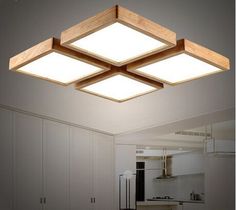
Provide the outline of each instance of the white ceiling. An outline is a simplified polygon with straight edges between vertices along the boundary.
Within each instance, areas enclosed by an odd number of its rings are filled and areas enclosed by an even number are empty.
[[[164,148],[162,147],[176,149],[183,148],[188,150],[191,149],[197,149],[203,148],[203,140],[206,138],[203,136],[193,136],[191,133],[187,135],[172,133],[167,134],[163,135],[157,135],[161,132],[154,133],[156,132],[150,132],[150,130],[146,130],[141,133],[139,132],[126,135],[121,135],[116,137],[117,143],[122,144],[133,144],[138,145],[139,148],[145,148],[146,145],[152,148]],[[211,126],[212,128],[212,137],[219,140],[235,140],[235,123],[234,119],[229,121],[225,121],[216,123],[209,125],[186,130],[185,131],[205,133],[207,127],[207,133],[211,133]]]

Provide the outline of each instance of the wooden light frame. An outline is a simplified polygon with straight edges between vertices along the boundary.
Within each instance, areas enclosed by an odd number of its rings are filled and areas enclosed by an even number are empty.
[[[118,102],[121,102],[152,92],[152,90],[145,92],[138,94],[124,100],[118,100],[91,92],[82,89],[91,85],[105,80],[117,75],[121,75],[137,81],[155,88],[153,91],[160,89],[164,87],[163,83],[174,85],[195,79],[215,73],[230,69],[230,63],[229,59],[211,50],[185,39],[181,39],[176,42],[176,34],[173,32],[137,14],[117,5],[116,5],[66,30],[61,33],[61,40],[53,38],[46,40],[15,56],[10,58],[9,69],[13,71],[25,74],[55,83],[63,85],[68,85],[75,82],[75,89],[82,91]],[[150,51],[145,54],[121,62],[117,62],[89,52],[83,49],[78,48],[72,45],[72,43],[109,26],[115,23],[119,23],[132,29],[139,32],[152,38],[165,44],[160,48]],[[66,56],[99,68],[99,71],[83,77],[72,82],[65,83],[24,71],[22,67],[53,52]],[[164,60],[168,61],[168,59],[182,54],[189,55],[181,59],[187,59],[192,64],[197,59],[211,65],[215,69],[199,76],[195,77],[190,77],[185,80],[175,80],[179,82],[169,82],[157,77],[151,75],[144,72],[140,72],[138,69]],[[131,33],[130,37],[138,38],[137,34]],[[203,65],[197,65],[197,67],[206,67]],[[194,60],[188,59],[190,55]],[[64,71],[61,75],[65,77]],[[197,69],[192,67],[194,72]],[[72,66],[72,72],[75,70]],[[153,41],[148,44],[152,45]]]
[[[95,54],[91,55],[93,56],[116,66],[121,66],[126,64],[130,62],[147,56],[174,46],[176,43],[176,34],[170,30],[150,20],[143,17],[120,6],[117,5],[100,13],[66,30],[61,33],[61,44],[67,47],[90,55],[92,54],[84,50],[71,45],[74,42],[82,38],[108,26],[114,23],[120,23],[142,33],[159,41],[166,44],[166,46],[162,48],[146,53],[145,54],[128,60],[124,62],[115,62],[111,60],[107,59]]]
[[[161,89],[164,87],[163,83],[146,78],[133,73],[126,70],[127,67],[125,66],[120,67],[112,66],[111,70],[100,74],[90,78],[80,81],[75,84],[75,88],[78,90],[88,93],[114,101],[119,102],[123,102],[136,97],[147,94],[154,91]],[[123,100],[117,100],[113,98],[108,97],[91,92],[83,90],[83,88],[96,83],[112,77],[116,75],[122,75],[129,78],[156,88],[156,89],[147,93],[135,95],[127,99]]]
[[[218,68],[219,68],[219,72],[227,70],[231,69],[230,68],[230,64],[229,59],[215,52],[195,43],[190,41],[186,39],[182,39],[177,41],[177,45],[171,48],[166,50],[147,57],[131,63],[127,65],[127,71],[132,72],[141,76],[143,76],[153,80],[159,81],[161,80],[141,72],[140,73],[137,69],[169,58],[183,53],[205,62],[209,64]],[[172,84],[162,80],[162,82],[172,85],[180,84],[181,83],[185,82],[187,81],[183,81],[178,83]],[[200,76],[192,79],[190,80],[197,79],[202,77],[204,76]],[[203,75],[206,76],[208,75]]]
[[[81,79],[85,79],[87,78],[109,70],[110,70],[111,66],[110,64],[104,62],[92,57],[87,55],[67,48],[60,45],[60,40],[55,38],[50,38],[38,44],[11,58],[10,59],[9,68],[10,70],[25,74],[32,76],[55,83],[63,85],[68,85],[72,83],[75,83],[76,81],[69,83],[63,83],[54,80],[29,73],[20,70],[20,68],[36,60],[53,52],[55,52],[75,59],[94,66],[101,68],[101,71],[83,78]]]

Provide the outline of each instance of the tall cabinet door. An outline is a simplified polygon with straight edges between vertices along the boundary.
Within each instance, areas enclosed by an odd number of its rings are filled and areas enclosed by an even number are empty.
[[[42,120],[31,116],[27,116],[22,114],[15,113],[14,118],[14,173],[15,201],[14,210],[42,210],[42,204],[40,204],[40,198],[42,195]]]
[[[49,210],[65,210],[69,209],[69,175],[68,177],[69,171],[69,126],[50,121],[45,120],[43,124],[43,154],[44,176],[44,196],[46,199],[44,206],[44,209]]]
[[[12,169],[12,156],[13,158],[12,151],[12,112],[6,110],[0,109],[0,167],[1,165],[0,174],[0,209],[3,210],[12,210],[13,208],[13,202],[12,193],[13,185],[12,181],[13,179],[12,174],[13,176]]]
[[[113,149],[114,151],[113,137],[106,135],[98,133],[94,133],[93,135],[94,147],[93,145],[94,159],[94,165],[93,169],[94,169],[93,175],[94,175],[93,181],[95,202],[94,206],[94,210],[110,210],[114,209],[114,168]]]
[[[93,206],[91,202],[92,192],[92,181],[91,183],[92,177],[92,144],[91,133],[90,131],[74,127],[71,127],[70,130],[70,210],[91,210]]]

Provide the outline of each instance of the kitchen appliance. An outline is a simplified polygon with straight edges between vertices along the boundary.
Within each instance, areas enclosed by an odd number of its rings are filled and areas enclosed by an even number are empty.
[[[167,154],[166,149],[163,149],[162,164],[162,174],[155,179],[168,179],[175,178],[169,174],[168,173],[168,167]]]
[[[169,196],[157,196],[150,199],[146,199],[149,201],[153,201],[164,200],[171,200],[175,199]]]
[[[136,174],[128,170],[127,169],[124,173],[119,175],[119,210],[135,210],[137,209],[136,192]],[[132,185],[134,186],[131,186]]]

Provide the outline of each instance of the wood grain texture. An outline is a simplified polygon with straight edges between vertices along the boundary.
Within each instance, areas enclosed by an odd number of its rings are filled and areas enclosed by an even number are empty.
[[[75,84],[75,89],[79,90],[86,93],[106,99],[108,99],[112,101],[121,103],[140,96],[143,95],[162,89],[164,87],[163,83],[153,80],[148,79],[138,75],[132,73],[127,71],[127,67],[125,66],[120,67],[114,66],[112,66],[111,70],[98,75],[84,80],[80,81]],[[122,100],[118,100],[111,97],[100,95],[90,91],[86,90],[83,89],[83,88],[96,83],[102,81],[116,75],[122,75],[135,80],[151,86],[157,88],[153,90],[148,92],[143,93],[134,95],[126,99]]]
[[[176,44],[176,34],[172,31],[158,24],[124,8],[117,5],[100,13],[66,30],[61,33],[61,44],[67,47],[83,53],[89,55],[116,66],[120,66],[125,65],[131,62],[153,54],[169,48]],[[127,60],[123,62],[116,62],[106,58],[102,57],[102,55],[98,55],[89,52],[83,49],[81,49],[70,44],[77,40],[78,40],[111,24],[116,23],[114,22],[118,22],[131,28],[153,38],[166,44],[163,48],[158,48],[146,53],[141,55]]]
[[[80,89],[90,85],[106,79],[116,75],[123,75],[127,77],[143,83],[154,87],[158,89],[159,89],[163,88],[163,84],[160,82],[154,81],[135,74],[126,70],[126,66],[119,67],[113,66],[112,66],[111,70],[98,75],[81,81],[76,83],[75,86],[76,89]]]
[[[94,58],[87,55],[67,48],[60,45],[60,40],[55,38],[51,38],[47,40],[40,43],[21,53],[11,58],[10,59],[9,69],[14,71],[18,73],[22,73],[27,75],[36,77],[40,79],[48,81],[65,86],[65,85],[69,85],[76,82],[81,80],[79,80],[69,83],[63,83],[54,80],[30,73],[23,72],[20,68],[23,66],[48,54],[54,52],[64,55],[91,65],[96,66],[101,69],[101,70],[93,74],[87,76],[82,79],[85,79],[100,74],[111,69],[111,65],[107,63]]]
[[[176,33],[152,21],[129,10],[123,7],[119,6],[116,7],[118,7],[118,11],[117,18],[118,22],[122,23],[139,31],[145,34],[165,43],[170,46],[172,46],[176,44]]]
[[[61,33],[61,44],[63,45],[74,42],[76,40],[83,37],[88,35],[94,32],[111,24],[115,22],[117,17],[117,7],[115,6],[102,12],[94,16],[89,18],[74,26],[66,30]]]
[[[51,52],[51,51],[53,47],[53,38],[50,38],[26,50],[11,58],[10,57],[9,68],[11,70],[15,70],[22,66],[27,64]]]
[[[182,53],[185,53],[190,55],[205,62],[215,66],[223,70],[229,70],[230,66],[230,64],[229,59],[215,52],[197,44],[185,39],[182,39],[177,41],[177,45],[171,48],[161,52],[152,55],[136,61],[131,63],[127,65],[127,70],[130,71],[134,72],[133,70],[165,59]]]
[[[104,70],[109,70],[111,69],[111,65],[105,62],[95,58],[83,53],[76,51],[73,50],[65,47],[61,45],[60,44],[60,40],[54,38],[53,46],[53,50],[57,52],[70,57],[84,62],[101,68]]]
[[[10,57],[9,69],[12,70],[16,70],[21,67],[31,62],[52,52],[56,52],[64,55],[84,62],[101,68],[105,70],[109,70],[111,67],[111,65],[105,62],[99,60],[93,57],[87,55],[67,48],[60,45],[60,40],[55,38],[51,38],[38,44],[11,58]]]
[[[208,63],[218,67],[223,70],[229,70],[230,68],[230,63],[229,59],[222,55],[221,55],[218,53],[200,45],[190,41],[186,39],[184,39],[184,48],[187,53]]]
[[[156,62],[159,61],[163,60],[174,55],[180,54],[180,53],[184,52],[184,40],[178,40],[177,43],[177,45],[173,47],[163,51],[157,53],[144,58],[138,60],[130,63],[127,66],[127,70],[130,71],[134,72],[133,70]],[[137,73],[136,71],[135,73]]]

